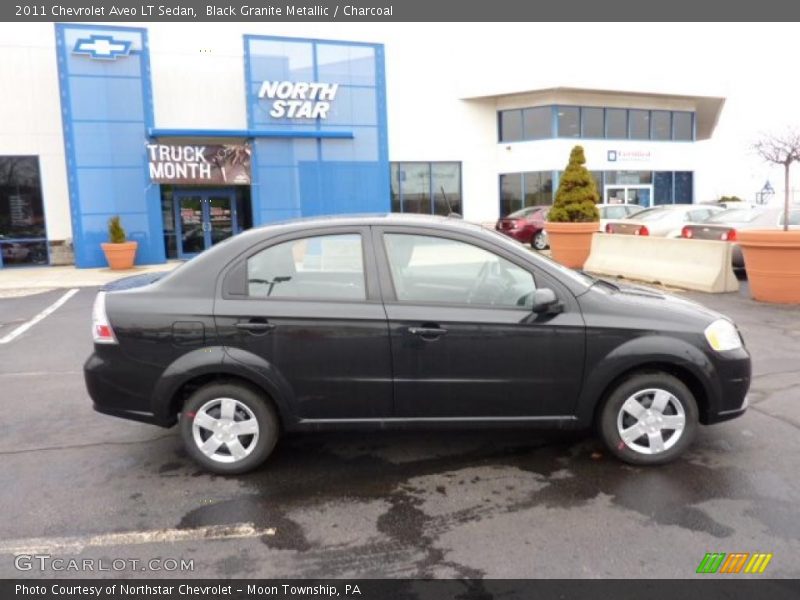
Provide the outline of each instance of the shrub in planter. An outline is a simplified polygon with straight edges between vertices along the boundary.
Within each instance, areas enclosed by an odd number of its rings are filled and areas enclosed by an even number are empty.
[[[584,165],[586,161],[583,146],[575,146],[571,152],[568,164],[560,180],[553,207],[549,210],[545,227],[548,235],[553,258],[562,264],[572,268],[582,268],[590,252],[592,235],[598,230],[599,212],[596,206],[599,197],[594,178]]]
[[[127,241],[126,233],[121,224],[119,215],[109,218],[108,225],[108,230],[109,242],[100,244],[104,253],[109,266],[113,270],[120,270],[129,269],[133,267],[136,252],[138,245],[136,241]]]

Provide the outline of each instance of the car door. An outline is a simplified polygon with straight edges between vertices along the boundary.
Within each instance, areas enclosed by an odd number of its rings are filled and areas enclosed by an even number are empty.
[[[223,281],[221,295],[215,303],[215,318],[218,332],[226,346],[256,355],[269,363],[275,374],[290,390],[289,402],[300,419],[342,419],[387,418],[392,414],[392,392],[390,351],[386,318],[380,297],[368,228],[338,228],[297,233],[257,246],[233,265]]]
[[[557,418],[571,415],[581,386],[585,346],[584,324],[575,300],[567,290],[540,273],[533,272],[523,259],[495,245],[456,233],[390,226],[374,228],[374,240],[390,333],[394,383],[395,414],[399,418],[468,418],[477,420],[503,418]],[[536,314],[530,309],[536,284],[554,289],[565,307],[562,313]]]

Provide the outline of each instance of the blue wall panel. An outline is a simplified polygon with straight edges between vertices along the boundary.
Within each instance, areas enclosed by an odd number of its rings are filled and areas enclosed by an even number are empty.
[[[281,139],[255,138],[253,146],[253,218],[256,225],[294,217],[347,213],[386,212],[390,211],[388,144],[383,46],[378,44],[254,36],[245,36],[245,74],[247,97],[248,128],[258,131],[288,131],[353,132],[353,139]],[[270,117],[271,100],[258,98],[258,90],[264,81],[320,82],[340,85],[327,119],[290,119]]]
[[[107,265],[99,243],[107,241],[107,220],[118,213],[130,239],[138,242],[137,265],[165,262],[159,187],[149,183],[146,151],[147,129],[153,126],[148,47],[146,30],[138,28],[85,25],[56,24],[56,42],[76,266],[82,267],[101,267]],[[124,52],[103,55],[102,44],[96,44],[96,39],[109,39],[115,47],[124,48]],[[95,55],[75,51],[88,45],[100,48]]]

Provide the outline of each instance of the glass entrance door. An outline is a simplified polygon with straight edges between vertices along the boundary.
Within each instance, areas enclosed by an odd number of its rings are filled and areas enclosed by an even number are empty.
[[[652,185],[605,185],[604,202],[608,204],[636,204],[646,208],[651,206],[652,202]]]
[[[216,243],[238,233],[234,192],[227,190],[181,190],[174,193],[174,204],[177,239],[178,258],[188,258],[201,252]]]

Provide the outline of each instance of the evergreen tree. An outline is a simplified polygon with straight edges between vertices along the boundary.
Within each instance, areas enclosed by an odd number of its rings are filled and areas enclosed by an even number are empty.
[[[596,204],[599,200],[599,196],[594,178],[584,165],[586,161],[583,147],[579,145],[573,148],[570,155],[569,162],[560,180],[553,207],[549,211],[547,219],[551,222],[594,222],[599,221],[599,214]]]
[[[121,224],[119,216],[111,217],[108,222],[108,227],[109,241],[112,243],[124,243],[126,240],[126,234],[124,229]]]

